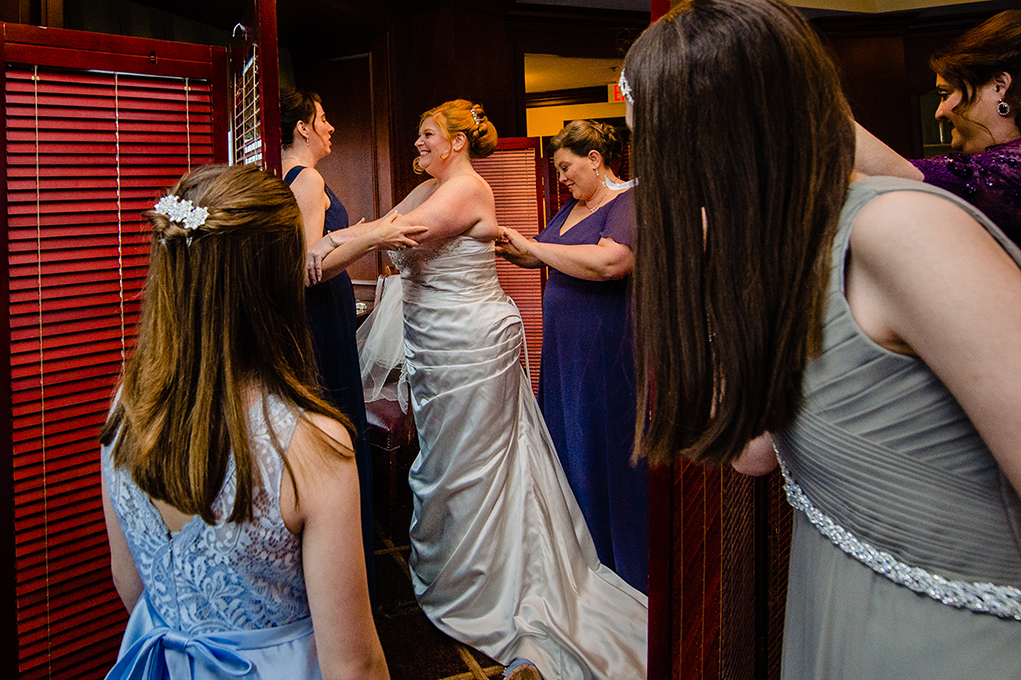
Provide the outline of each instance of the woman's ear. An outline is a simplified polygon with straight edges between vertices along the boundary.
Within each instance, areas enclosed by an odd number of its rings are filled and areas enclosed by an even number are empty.
[[[454,150],[460,152],[468,143],[466,135],[462,132],[458,132],[454,137],[452,141],[452,145]]]
[[[601,167],[603,163],[603,159],[599,151],[594,149],[589,152],[587,156],[591,163],[593,168],[597,170]]]
[[[996,87],[996,92],[1002,96],[1008,91],[1012,82],[1011,74],[1005,71],[1002,71],[993,76],[992,81]]]

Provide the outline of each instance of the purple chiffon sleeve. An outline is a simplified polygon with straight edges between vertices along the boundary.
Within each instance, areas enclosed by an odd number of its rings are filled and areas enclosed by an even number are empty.
[[[978,154],[953,153],[947,156],[910,160],[922,172],[926,183],[942,188],[963,198],[979,209],[997,224],[1012,241],[1021,244],[1021,138],[1005,144],[996,146]]]
[[[608,213],[605,224],[601,232],[600,237],[609,238],[620,244],[630,247],[632,245],[635,220],[632,192],[629,190],[619,195],[608,207]]]

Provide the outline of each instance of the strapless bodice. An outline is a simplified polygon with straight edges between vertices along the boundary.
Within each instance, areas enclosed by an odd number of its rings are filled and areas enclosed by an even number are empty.
[[[434,248],[418,248],[402,251],[392,251],[388,254],[401,273],[403,283],[405,302],[418,301],[442,304],[451,304],[485,300],[495,295],[504,295],[497,278],[494,246],[492,242],[483,242],[468,236],[458,236]]]

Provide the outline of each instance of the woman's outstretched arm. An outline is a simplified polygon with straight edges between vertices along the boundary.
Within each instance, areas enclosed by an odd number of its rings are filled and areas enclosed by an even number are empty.
[[[422,225],[426,229],[415,237],[420,243],[441,242],[465,233],[480,240],[492,240],[496,238],[498,229],[495,217],[495,204],[491,189],[481,177],[470,173],[451,178],[440,185],[435,179],[424,182],[398,206],[399,216],[395,223],[410,225]]]
[[[915,167],[911,162],[901,156],[855,121],[856,138],[855,161],[855,170],[866,176],[893,176],[922,181],[924,177],[922,172]]]
[[[510,257],[506,258],[523,267],[547,265],[569,276],[580,279],[598,281],[621,279],[630,274],[634,265],[634,258],[630,247],[619,243],[610,238],[601,238],[597,244],[586,244],[570,245],[540,242],[534,239],[527,239],[512,228],[501,228],[501,238],[506,239],[506,245],[500,246],[501,254],[510,252],[525,264],[521,264]]]
[[[418,245],[417,235],[425,231],[424,227],[416,225],[396,222],[398,215],[395,209],[382,218],[369,222],[362,221],[349,227],[326,234],[311,250],[307,270],[306,284],[310,285],[335,276],[365,255],[378,250],[395,250]]]

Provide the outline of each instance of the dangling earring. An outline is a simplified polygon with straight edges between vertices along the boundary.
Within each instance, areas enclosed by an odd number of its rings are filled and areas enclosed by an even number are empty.
[[[1001,98],[998,103],[997,107],[997,111],[1000,116],[1005,117],[1009,115],[1011,111],[1010,105]]]
[[[306,145],[308,148],[310,145],[310,139],[309,137],[305,137]]]

